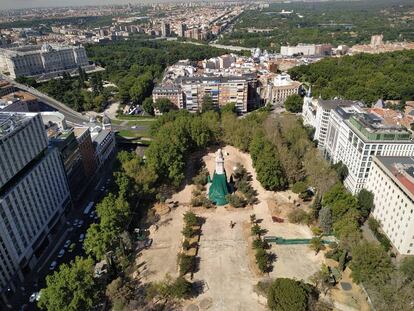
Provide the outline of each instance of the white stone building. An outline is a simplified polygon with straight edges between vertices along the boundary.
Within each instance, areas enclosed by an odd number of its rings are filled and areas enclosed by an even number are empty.
[[[77,69],[79,66],[84,67],[89,65],[88,59],[84,47],[80,46],[67,46],[45,44],[41,46],[31,45],[16,48],[0,49],[0,71],[8,74],[13,78],[24,76],[34,77],[50,73],[62,73],[66,71]]]
[[[366,189],[374,193],[374,209],[371,214],[380,222],[382,229],[399,253],[403,255],[414,255],[414,158],[410,157],[385,157],[379,156],[373,158],[371,168],[365,186]]]
[[[24,273],[33,269],[40,257],[44,248],[54,239],[51,232],[56,231],[63,224],[63,213],[70,205],[70,197],[69,190],[62,161],[57,149],[49,148],[47,138],[40,115],[36,113],[0,113],[0,293],[4,294],[6,290],[13,289],[15,280],[22,280]]]
[[[290,76],[287,73],[277,75],[272,79],[268,85],[269,88],[268,92],[269,96],[268,101],[273,105],[283,106],[285,101],[287,97],[291,95],[298,94],[301,86],[301,82],[291,80]]]

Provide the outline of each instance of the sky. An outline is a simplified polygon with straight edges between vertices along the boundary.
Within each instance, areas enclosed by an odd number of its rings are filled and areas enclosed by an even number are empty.
[[[138,1],[134,0],[103,0],[0,0],[0,9],[12,9],[27,8],[36,7],[67,6],[88,5],[92,5],[99,4],[103,5],[116,3],[117,4],[125,4],[130,2],[133,3]]]

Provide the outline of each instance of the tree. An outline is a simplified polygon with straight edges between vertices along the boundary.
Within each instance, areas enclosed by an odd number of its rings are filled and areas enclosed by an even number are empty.
[[[362,241],[351,249],[352,259],[350,267],[352,271],[351,276],[356,283],[360,283],[376,285],[383,285],[387,283],[394,268],[388,255],[381,246],[366,241]]]
[[[303,100],[301,96],[297,94],[294,94],[287,97],[284,104],[286,109],[287,110],[294,113],[297,113],[302,111]]]
[[[299,194],[305,192],[307,190],[307,186],[305,182],[300,181],[293,184],[292,189],[293,192]]]
[[[174,280],[168,274],[163,281],[152,283],[149,287],[147,295],[149,299],[150,298],[158,297],[167,301],[170,299],[181,299],[188,298],[191,293],[192,288],[192,284],[185,279],[185,278],[181,276]]]
[[[342,181],[344,181],[348,175],[349,173],[347,166],[341,161],[340,161],[332,166],[334,170],[335,170],[337,174],[339,179]]]
[[[309,215],[302,209],[298,208],[293,209],[288,215],[289,222],[294,223],[308,223],[309,219]]]
[[[263,133],[258,132],[254,136],[250,144],[249,149],[253,162],[255,168],[257,173],[257,178],[264,188],[272,191],[281,190],[285,188],[287,184],[286,178],[282,168],[276,151],[273,145],[264,137]]]
[[[332,230],[332,225],[333,221],[332,219],[332,215],[331,211],[329,207],[323,207],[319,212],[319,224],[324,233],[330,233]]]
[[[52,311],[65,311],[92,310],[97,302],[98,294],[98,288],[93,276],[94,270],[94,263],[91,258],[85,259],[76,256],[76,259],[69,264],[61,264],[58,271],[53,274],[46,277],[46,288],[42,289],[42,293],[38,304],[41,309]]]
[[[99,224],[93,224],[88,228],[86,238],[83,246],[87,254],[92,254],[98,259],[102,259],[107,251],[114,249],[119,246],[119,238],[129,222],[130,212],[131,214],[130,207],[123,194],[121,193],[117,198],[114,194],[110,193],[97,206],[96,210],[100,220]]]
[[[307,310],[309,297],[309,286],[300,281],[295,280],[286,278],[277,278],[270,286],[267,296],[267,303],[270,310],[275,311],[303,311]]]
[[[414,257],[407,257],[405,258],[404,258],[400,265],[400,270],[409,281],[414,281]]]
[[[142,104],[142,109],[147,113],[151,115],[154,115],[154,110],[153,101],[152,97],[149,97],[145,98]]]
[[[309,246],[311,249],[315,251],[315,255],[319,253],[319,251],[325,249],[325,247],[320,237],[315,237],[311,239]]]
[[[166,113],[174,109],[175,106],[173,104],[168,98],[160,98],[156,100],[156,101],[153,105],[153,107],[159,111],[161,114]]]
[[[321,269],[314,274],[311,278],[311,281],[314,283],[316,287],[321,289],[324,293],[326,295],[328,291],[333,285],[330,281],[330,273],[328,265],[322,264]]]
[[[208,111],[215,110],[215,106],[214,105],[213,100],[210,94],[205,94],[202,101],[202,111],[203,113]]]
[[[232,114],[236,113],[236,104],[234,103],[227,103],[227,104],[221,107],[220,110],[223,113],[234,113]]]
[[[374,205],[373,201],[374,197],[373,193],[365,189],[361,189],[357,196],[358,204],[358,208],[362,217],[365,219],[369,216],[371,210],[373,209]]]
[[[269,264],[270,258],[268,253],[262,248],[257,248],[256,250],[255,259],[256,257],[256,262],[260,271],[263,273],[268,272],[269,268]]]

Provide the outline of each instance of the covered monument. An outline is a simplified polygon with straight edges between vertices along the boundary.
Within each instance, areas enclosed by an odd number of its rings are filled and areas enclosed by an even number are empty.
[[[213,176],[212,181],[209,176],[208,192],[208,196],[211,201],[217,205],[220,206],[228,204],[226,197],[227,194],[229,194],[229,187],[226,174],[224,167],[224,159],[223,154],[220,148],[216,153],[216,167]]]

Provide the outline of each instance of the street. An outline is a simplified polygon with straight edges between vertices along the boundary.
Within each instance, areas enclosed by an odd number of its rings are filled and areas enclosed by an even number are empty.
[[[59,265],[63,263],[68,263],[76,257],[84,255],[83,245],[83,241],[80,241],[80,235],[85,234],[90,224],[98,221],[98,216],[94,218],[96,205],[108,192],[113,180],[112,173],[112,169],[100,170],[96,175],[85,191],[81,201],[77,203],[73,203],[74,206],[65,217],[66,217],[64,224],[59,232],[54,234],[54,239],[44,251],[35,267],[25,278],[24,282],[16,288],[16,292],[10,295],[10,305],[4,310],[28,310],[32,311],[39,310],[36,305],[37,301],[29,302],[29,299],[32,294],[40,291],[46,284],[46,276],[59,269]],[[84,214],[85,209],[90,202],[94,202],[94,206],[90,209],[88,214]],[[52,271],[50,268],[52,262],[56,262],[56,266]],[[64,254],[59,259],[58,255],[63,248]],[[107,163],[104,167],[112,168],[112,163]],[[0,310],[3,310],[1,305]]]

